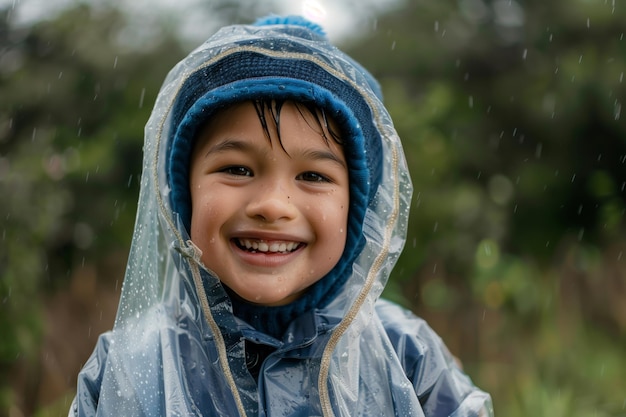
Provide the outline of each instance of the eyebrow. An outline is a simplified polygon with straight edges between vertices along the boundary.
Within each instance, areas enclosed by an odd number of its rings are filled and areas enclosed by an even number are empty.
[[[247,142],[235,139],[225,139],[210,147],[205,154],[205,157],[212,153],[220,153],[234,150],[243,151],[249,151],[253,149],[253,146]]]
[[[246,141],[243,141],[232,138],[228,138],[217,143],[210,147],[205,154],[205,157],[212,153],[221,153],[235,150],[245,152],[254,150],[254,145]],[[344,168],[347,168],[346,163],[341,158],[331,151],[312,149],[314,150],[305,150],[301,153],[300,157],[304,159],[323,161],[325,160],[334,162]]]
[[[302,153],[301,157],[312,160],[317,160],[321,161],[328,160],[334,162],[338,164],[343,168],[347,168],[346,163],[338,156],[334,153],[330,151],[320,150],[306,150]]]

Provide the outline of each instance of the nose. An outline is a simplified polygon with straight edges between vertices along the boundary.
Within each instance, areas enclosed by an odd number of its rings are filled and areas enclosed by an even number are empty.
[[[274,182],[259,186],[253,193],[246,206],[246,216],[258,219],[268,223],[276,222],[282,220],[289,220],[294,218],[297,214],[297,210],[291,199],[290,193],[287,187],[281,183]]]

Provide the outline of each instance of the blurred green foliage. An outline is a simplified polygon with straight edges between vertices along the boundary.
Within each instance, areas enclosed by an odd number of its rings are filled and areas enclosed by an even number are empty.
[[[342,45],[381,81],[387,106],[403,139],[415,189],[406,247],[384,295],[413,308],[433,325],[478,384],[493,394],[497,416],[626,416],[626,189],[626,120],[621,110],[625,99],[626,46],[623,4],[601,0],[514,1],[510,0],[406,0]],[[93,347],[92,329],[113,321],[99,300],[117,295],[131,235],[140,174],[143,128],[165,73],[186,51],[170,26],[164,25],[146,45],[137,45],[127,36],[134,23],[113,8],[78,6],[50,20],[23,27],[14,24],[8,9],[0,20],[0,272],[0,415],[64,415],[71,399],[77,370]],[[213,5],[224,21],[251,20],[235,2],[224,0]],[[76,359],[51,370],[48,355],[57,349]],[[89,337],[69,331],[81,314],[88,325]],[[63,350],[49,340],[67,338]],[[260,15],[268,6],[260,3],[254,9]],[[51,391],[52,382],[63,387],[62,391]]]

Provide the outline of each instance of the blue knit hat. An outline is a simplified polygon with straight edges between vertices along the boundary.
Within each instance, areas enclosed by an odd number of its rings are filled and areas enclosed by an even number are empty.
[[[179,215],[184,226],[190,231],[191,215],[191,201],[189,187],[189,165],[195,138],[203,124],[219,110],[239,102],[258,99],[272,99],[311,103],[324,110],[339,125],[348,168],[350,188],[350,205],[345,249],[339,262],[326,276],[310,287],[302,297],[288,305],[276,307],[259,307],[232,297],[234,313],[258,329],[279,338],[289,323],[296,317],[311,309],[324,307],[333,299],[352,273],[352,265],[365,243],[362,229],[366,209],[374,197],[382,176],[382,152],[380,135],[374,123],[370,107],[364,94],[381,98],[380,89],[374,78],[357,63],[330,44],[319,26],[297,16],[283,17],[272,16],[258,21],[249,28],[256,36],[240,41],[229,50],[219,52],[210,64],[201,67],[184,82],[172,111],[172,127],[167,172],[171,189],[170,198],[173,211]],[[343,64],[362,81],[358,89],[344,77],[318,62],[331,61],[339,56]],[[319,55],[319,49],[314,52],[308,44],[312,41],[328,50],[328,56]],[[261,45],[271,50],[272,54],[265,54],[248,47]],[[303,59],[302,56],[316,59]]]

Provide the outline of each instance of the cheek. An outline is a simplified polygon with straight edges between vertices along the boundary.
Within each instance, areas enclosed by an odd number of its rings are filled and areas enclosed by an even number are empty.
[[[209,198],[197,198],[192,198],[191,230],[190,232],[192,240],[201,239],[205,240],[206,236],[215,228],[216,222],[219,217],[219,207],[216,203],[215,199]]]
[[[346,211],[343,215],[342,220],[340,223],[340,227],[338,230],[338,234],[337,239],[341,244],[342,249],[345,245],[347,240],[347,226],[348,220],[347,209]]]
[[[218,249],[219,217],[219,207],[216,207],[210,199],[193,200],[192,209],[191,226],[190,235],[191,239],[194,243],[202,252],[201,259],[205,266],[211,269],[216,268],[213,264],[213,256]]]
[[[328,236],[338,244],[344,245],[346,240],[349,204],[347,197],[344,201],[332,201],[327,204],[322,204],[316,207],[318,211],[318,216],[320,226],[326,229]]]

